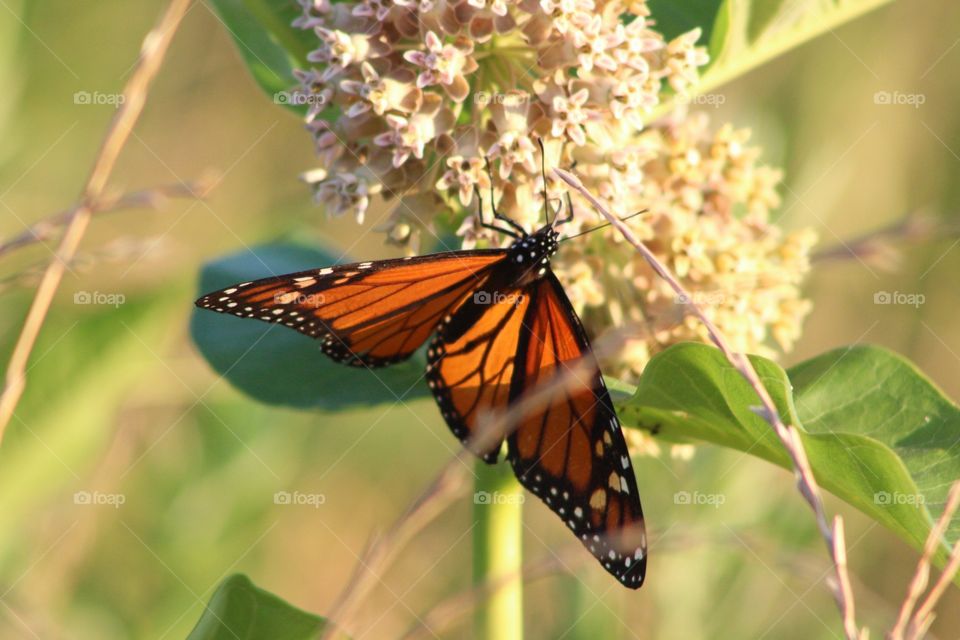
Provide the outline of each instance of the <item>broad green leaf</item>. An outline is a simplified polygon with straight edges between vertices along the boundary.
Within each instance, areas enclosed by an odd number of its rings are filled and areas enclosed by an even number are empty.
[[[713,25],[708,39],[711,62],[699,85],[694,88],[695,93],[705,93],[800,45],[890,1],[884,0],[723,0],[717,11]],[[702,2],[691,2],[690,5],[699,6]]]
[[[211,0],[222,23],[232,37],[246,65],[261,88],[276,102],[301,113],[305,109],[282,98],[299,83],[293,75],[293,69],[310,67],[306,55],[319,44],[314,33],[293,27],[292,22],[301,13],[296,0]]]
[[[654,29],[663,35],[667,42],[698,27],[702,30],[701,42],[710,42],[712,33],[717,24],[717,20],[723,0],[695,0],[688,2],[678,2],[674,0],[649,0],[648,5],[651,12],[651,16],[655,21]]]
[[[794,399],[800,419],[807,431],[817,433],[853,430],[880,442],[895,452],[908,470],[933,518],[941,516],[951,483],[960,478],[960,409],[911,363],[897,355],[877,347],[859,346],[831,351],[790,369],[789,376],[795,387]],[[954,516],[947,532],[948,540],[960,540],[960,516]]]
[[[706,94],[782,54],[806,42],[891,1],[887,0],[692,0],[685,2],[666,0],[650,0],[649,5],[658,30],[669,40],[698,26],[703,30],[699,44],[707,47],[710,57],[707,67],[701,70],[701,81],[689,90],[691,95]],[[650,120],[662,115],[673,106],[671,101],[667,101],[651,113]]]
[[[960,476],[960,410],[907,361],[878,347],[856,347],[833,351],[795,367],[788,374],[775,363],[755,356],[752,361],[785,421],[798,427],[817,480],[823,487],[885,525],[918,548],[924,543],[934,519],[940,515],[949,485]],[[688,342],[665,350],[650,361],[632,398],[618,403],[624,424],[657,431],[663,438],[705,441],[743,451],[790,469],[790,460],[770,426],[750,409],[760,403],[753,391],[716,348]],[[956,540],[960,534],[960,517],[954,516],[947,539]]]
[[[325,624],[324,619],[296,608],[274,595],[255,586],[246,576],[237,574],[224,580],[212,597],[196,626],[186,640],[305,640],[318,638]]]
[[[289,328],[255,320],[195,309],[190,326],[191,334],[200,351],[217,372],[238,388],[261,402],[303,408],[337,409],[350,406],[402,401],[426,394],[427,388],[422,379],[426,365],[422,353],[416,353],[408,361],[384,368],[372,369],[350,367],[334,362],[321,353],[319,342]],[[342,261],[332,252],[290,244],[276,244],[259,247],[222,258],[204,266],[201,275],[200,294],[242,282],[269,276],[328,266]]]

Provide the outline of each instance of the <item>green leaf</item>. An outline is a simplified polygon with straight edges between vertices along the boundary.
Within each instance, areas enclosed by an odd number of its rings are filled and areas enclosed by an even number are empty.
[[[195,308],[190,324],[191,336],[202,354],[218,372],[240,390],[264,403],[302,408],[340,409],[344,407],[403,401],[426,394],[427,388],[422,379],[425,368],[425,359],[420,351],[408,361],[384,368],[370,369],[349,367],[332,361],[321,353],[319,342],[289,328]],[[200,294],[242,282],[269,276],[328,266],[340,262],[333,252],[291,244],[274,244],[240,252],[205,265],[201,274]]]
[[[325,619],[296,608],[274,595],[255,586],[246,576],[237,574],[224,580],[215,592],[197,624],[190,634],[187,640],[304,640],[317,638],[325,625]]]
[[[950,486],[960,475],[960,409],[911,363],[898,355],[877,347],[859,346],[835,350],[793,367],[788,374],[795,387],[794,398],[802,423],[810,433],[820,433],[853,430],[880,442],[895,452],[910,473],[932,517],[940,518]],[[947,537],[952,540],[960,539],[960,515],[955,515],[947,531]]]
[[[853,347],[833,351],[791,369],[789,375],[775,363],[755,356],[751,359],[784,420],[798,428],[818,482],[826,489],[888,527],[919,549],[926,539],[934,519],[941,515],[948,486],[960,476],[960,409],[903,358],[877,347]],[[742,451],[790,469],[787,453],[769,425],[750,409],[760,403],[752,389],[715,347],[690,343],[673,346],[651,359],[632,398],[619,404],[624,424],[658,431],[663,438],[706,441]],[[955,541],[960,535],[960,516],[953,517],[947,538]]]
[[[699,42],[708,46],[711,61],[702,72],[701,81],[689,90],[692,95],[708,93],[782,54],[816,37],[827,33],[843,24],[891,1],[891,0],[692,0],[685,2],[670,0],[650,0],[649,5],[658,30],[669,40],[698,26],[704,31]],[[674,106],[668,101],[653,111],[649,120],[661,116]]]
[[[656,22],[654,29],[663,35],[667,42],[698,27],[702,29],[701,42],[709,42],[713,31],[717,23],[717,19],[723,0],[694,0],[686,2],[678,2],[674,0],[650,0],[647,5],[651,12],[651,16]]]
[[[890,1],[885,0],[801,0],[797,2],[784,0],[724,0],[717,13],[710,45],[711,63],[698,91],[706,91],[737,77],[775,57]]]
[[[222,23],[234,40],[243,59],[257,83],[276,102],[301,113],[305,110],[303,106],[294,104],[277,96],[299,84],[293,74],[293,69],[310,67],[306,55],[319,44],[312,31],[299,29],[292,26],[293,21],[301,12],[295,0],[211,0]]]

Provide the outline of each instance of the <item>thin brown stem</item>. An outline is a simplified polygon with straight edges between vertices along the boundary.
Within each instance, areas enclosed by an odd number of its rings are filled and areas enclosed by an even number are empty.
[[[547,557],[524,565],[520,571],[498,577],[446,598],[433,606],[413,625],[401,636],[401,640],[409,640],[422,637],[435,637],[449,628],[455,621],[468,613],[503,586],[520,578],[525,583],[531,582],[540,578],[564,571],[582,561],[581,549],[577,547],[571,546]]]
[[[465,479],[474,455],[471,451],[488,451],[512,432],[526,416],[535,415],[546,408],[558,393],[581,384],[583,378],[595,371],[595,364],[590,358],[568,361],[563,370],[537,386],[505,410],[482,416],[473,435],[461,451],[445,464],[434,481],[384,535],[368,544],[350,580],[332,607],[323,638],[332,638],[339,634],[346,636],[351,634],[357,606],[377,583],[396,554],[417,533],[434,519],[462,493],[466,485]],[[601,354],[617,351],[622,336],[616,334],[605,337],[595,345],[594,353]]]
[[[911,617],[917,602],[927,587],[931,563],[937,551],[940,547],[942,538],[949,525],[952,517],[960,504],[960,481],[956,481],[950,490],[942,514],[931,530],[925,542],[921,556],[894,625],[886,636],[892,640],[903,640],[906,634],[910,637],[920,637],[932,621],[931,611],[959,567],[950,565],[960,561],[960,542],[954,549],[948,564],[939,580],[915,615]]]
[[[167,199],[193,198],[204,199],[214,184],[213,178],[203,177],[195,181],[179,184],[167,185],[130,192],[115,196],[101,198],[96,209],[91,211],[92,215],[97,215],[141,208],[160,209]],[[18,249],[50,239],[60,230],[72,220],[76,207],[50,216],[31,225],[22,232],[0,243],[0,258]]]
[[[923,603],[917,611],[910,625],[911,631],[910,640],[923,638],[933,621],[934,617],[933,610],[948,587],[952,584],[960,568],[960,540],[954,545],[945,568]]]
[[[724,336],[674,276],[636,236],[629,227],[607,209],[582,183],[574,174],[560,169],[554,169],[554,173],[584,197],[605,217],[682,299],[687,300],[690,308],[705,326],[712,340],[730,363],[745,379],[761,401],[761,405],[753,410],[769,423],[787,451],[793,466],[798,488],[814,513],[818,527],[831,556],[835,575],[831,588],[842,617],[845,635],[850,640],[855,640],[861,636],[855,621],[855,605],[845,564],[845,550],[840,548],[843,542],[843,531],[840,516],[836,516],[834,528],[828,524],[819,487],[811,468],[797,428],[783,424],[773,401],[748,358],[742,354],[734,352]]]
[[[858,259],[887,270],[893,269],[898,263],[901,245],[914,244],[936,237],[957,235],[957,229],[939,223],[936,219],[916,213],[910,213],[892,224],[845,241],[837,245],[819,250],[810,256],[813,263],[836,262],[852,259]]]
[[[192,0],[172,0],[155,28],[148,33],[142,44],[139,59],[123,91],[124,100],[110,124],[77,205],[72,211],[55,255],[43,275],[8,364],[5,387],[0,398],[0,441],[22,395],[26,382],[26,367],[66,268],[73,258],[83,237],[93,212],[99,208],[108,182],[121,152],[142,112],[149,88],[159,70],[174,35]]]
[[[436,478],[397,522],[381,537],[369,543],[350,580],[332,607],[322,638],[333,638],[338,633],[349,635],[347,631],[352,624],[356,608],[376,584],[399,550],[403,547],[420,531],[440,514],[457,496],[461,495],[465,487],[464,469],[468,467],[464,451],[446,464]]]

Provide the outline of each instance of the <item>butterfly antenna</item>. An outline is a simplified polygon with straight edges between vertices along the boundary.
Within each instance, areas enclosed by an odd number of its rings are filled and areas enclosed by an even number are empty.
[[[537,141],[541,151],[541,170],[543,182],[543,188],[544,210],[545,218],[548,225],[552,226],[553,222],[550,216],[548,203],[547,182],[545,167],[545,147],[541,137],[537,136]]]
[[[607,222],[588,229],[576,234],[562,238],[561,242],[585,235],[594,231],[596,231],[611,225],[613,223]],[[649,210],[645,209],[619,219],[622,222],[647,212]]]

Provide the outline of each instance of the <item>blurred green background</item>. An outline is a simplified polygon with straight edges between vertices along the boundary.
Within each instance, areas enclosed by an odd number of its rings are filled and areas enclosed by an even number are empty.
[[[372,230],[383,210],[377,208],[362,227],[350,219],[326,220],[297,175],[314,166],[310,139],[297,119],[265,98],[242,67],[232,42],[207,4],[199,1],[188,13],[112,183],[121,191],[180,182],[217,169],[223,178],[206,202],[171,201],[159,211],[143,209],[102,216],[89,229],[79,263],[67,274],[32,360],[26,394],[0,450],[0,638],[183,638],[221,578],[238,570],[298,606],[324,614],[346,581],[368,538],[400,515],[456,448],[431,399],[333,414],[293,412],[257,405],[217,378],[189,341],[187,331],[199,267],[208,259],[280,238],[322,239],[367,260],[395,255]],[[717,126],[726,121],[753,128],[766,160],[787,170],[779,219],[785,228],[813,226],[825,250],[918,211],[956,228],[960,198],[960,75],[960,6],[932,1],[899,2],[816,39],[718,91],[724,104],[707,108]],[[691,461],[645,458],[635,464],[653,539],[647,586],[637,593],[623,590],[595,565],[540,503],[526,503],[526,557],[533,563],[563,551],[580,581],[558,573],[527,587],[527,631],[530,638],[833,638],[842,631],[829,590],[827,556],[789,473],[739,453],[701,446]],[[114,107],[74,103],[75,92],[118,93],[159,8],[141,0],[45,3],[3,0],[0,17],[0,237],[71,205],[82,185]],[[867,341],[905,353],[954,398],[960,397],[960,342],[957,234],[942,232],[905,248],[894,271],[859,259],[818,263],[806,289],[816,306],[789,364],[840,345]],[[447,511],[409,546],[366,603],[360,638],[397,637],[439,602],[470,585],[470,505],[466,500]],[[891,623],[918,558],[913,548],[832,497],[828,509],[844,515],[859,620],[880,635]],[[51,258],[49,241],[9,255],[0,262],[0,353],[5,364],[32,295],[35,268]],[[960,593],[950,589],[931,633],[940,638],[960,637]],[[327,501],[320,507],[273,504],[275,491],[322,493]],[[923,293],[923,306],[874,305],[877,291]],[[721,506],[674,504],[677,491],[724,494]],[[877,91],[922,94],[922,106],[876,104]],[[77,304],[83,292],[123,295],[123,305]],[[437,632],[439,637],[461,637],[470,627],[466,617]],[[122,496],[123,505],[85,504],[77,495]]]

